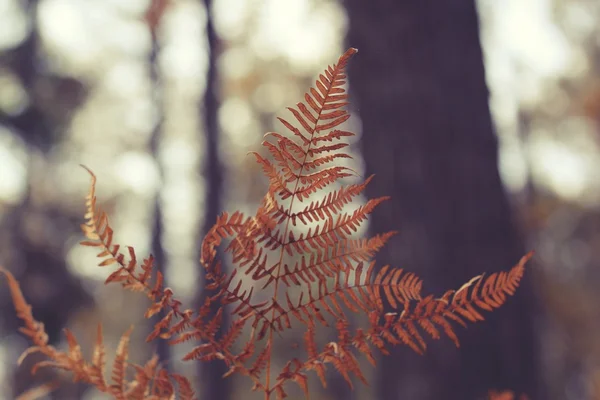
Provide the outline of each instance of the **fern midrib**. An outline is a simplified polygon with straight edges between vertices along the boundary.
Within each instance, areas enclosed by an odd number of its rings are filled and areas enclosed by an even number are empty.
[[[300,184],[300,179],[308,158],[313,143],[313,139],[316,132],[319,121],[323,112],[326,101],[329,96],[336,78],[340,74],[339,61],[335,67],[330,80],[326,93],[323,97],[323,102],[314,123],[310,138],[298,176],[296,179],[289,206],[287,210],[290,214],[296,197],[296,192]],[[271,365],[272,358],[271,355],[272,350],[273,330],[272,325],[269,326],[269,335],[267,343],[269,355],[267,359],[266,382],[265,399],[269,400],[271,391],[270,383]],[[277,302],[277,297],[280,278],[280,273],[283,263],[285,246],[291,244],[288,242],[281,247],[274,287],[273,302]],[[291,218],[287,217],[284,233],[282,237],[284,241],[288,234]],[[271,313],[270,323],[275,320],[275,306]]]

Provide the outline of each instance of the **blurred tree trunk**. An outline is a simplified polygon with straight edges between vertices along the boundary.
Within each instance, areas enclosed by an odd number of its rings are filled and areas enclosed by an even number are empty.
[[[60,134],[70,122],[72,110],[82,102],[86,92],[83,84],[74,78],[56,75],[46,68],[41,50],[37,16],[39,0],[27,0],[20,3],[26,14],[30,29],[23,41],[15,46],[0,53],[0,64],[16,78],[27,98],[23,109],[17,112],[0,109],[0,125],[22,140],[28,151],[27,179],[28,185],[24,199],[0,220],[0,232],[8,232],[8,235],[0,235],[0,247],[6,250],[0,256],[0,263],[10,268],[19,279],[25,296],[35,311],[35,317],[43,322],[51,344],[57,343],[62,336],[62,330],[75,311],[93,305],[93,300],[82,286],[80,281],[70,273],[65,262],[66,252],[65,244],[77,228],[80,217],[66,212],[57,205],[36,194],[35,182],[41,182],[48,177],[44,168],[48,162],[48,155],[61,138]],[[28,358],[21,367],[13,371],[12,393],[14,397],[32,386],[57,377],[56,371],[47,371],[33,377],[30,372],[32,359]],[[0,291],[0,330],[13,333],[23,324],[16,317],[13,304],[8,295]],[[85,390],[86,385],[67,383],[52,394],[53,398],[77,398]]]
[[[219,155],[219,137],[218,114],[219,103],[217,66],[218,46],[218,38],[214,26],[214,19],[211,8],[212,0],[204,0],[207,16],[206,32],[208,44],[209,57],[205,93],[202,105],[201,115],[204,119],[205,143],[205,160],[202,173],[206,182],[205,189],[205,200],[203,226],[200,232],[199,243],[203,240],[206,233],[215,222],[218,215],[222,210],[223,176],[223,168]],[[205,363],[199,363],[201,378],[201,388],[204,399],[229,399],[231,395],[231,384],[221,377],[228,370],[221,360]],[[204,296],[208,293],[198,284],[198,306],[204,303]],[[229,325],[229,320],[225,313],[219,334]],[[214,302],[213,315],[217,312],[219,304]],[[200,274],[204,274],[204,269],[200,268]],[[205,283],[204,275],[201,284]]]
[[[152,131],[150,142],[150,150],[158,167],[162,182],[163,172],[159,157],[159,150],[160,142],[163,132],[163,126],[165,115],[163,81],[161,75],[159,60],[160,44],[157,36],[160,20],[166,9],[167,4],[163,1],[153,1],[148,8],[146,15],[147,24],[150,31],[152,40],[148,63],[151,88],[155,109],[155,124]],[[151,245],[157,271],[166,277],[166,256],[162,243],[163,231],[163,215],[161,203],[162,188],[159,187],[154,200],[154,221],[152,229]],[[170,364],[170,349],[167,341],[161,340],[157,344],[157,352],[159,359],[168,370]],[[150,321],[154,324],[165,318],[166,312],[164,309]]]
[[[392,195],[392,200],[371,218],[371,229],[375,232],[397,229],[401,232],[380,254],[378,265],[390,263],[416,272],[425,280],[424,291],[440,294],[447,288],[456,288],[475,275],[511,268],[525,252],[511,219],[510,209],[497,169],[497,143],[488,106],[488,94],[479,39],[478,20],[474,1],[431,2],[427,1],[345,0],[349,18],[348,45],[359,49],[359,54],[349,66],[350,88],[363,125],[362,150],[366,165],[366,175],[378,174],[367,190],[368,197]],[[468,330],[456,327],[462,347],[457,351],[447,337],[437,342],[430,340],[426,356],[418,356],[405,347],[397,348],[391,356],[383,358],[377,369],[377,399],[427,399],[466,400],[482,398],[489,389],[510,389],[528,393],[536,399],[536,343],[534,337],[532,313],[533,301],[531,285],[525,282],[518,294],[503,308],[487,315],[485,322],[470,326]]]

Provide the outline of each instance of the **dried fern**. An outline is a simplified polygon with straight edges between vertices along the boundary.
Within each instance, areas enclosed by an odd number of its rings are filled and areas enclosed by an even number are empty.
[[[127,363],[129,339],[132,329],[128,330],[122,337],[117,348],[116,355],[111,374],[111,384],[107,383],[104,376],[105,364],[105,353],[101,326],[98,327],[97,339],[93,351],[92,361],[88,362],[83,357],[81,348],[73,334],[68,329],[64,330],[68,345],[68,351],[63,352],[48,344],[48,337],[44,329],[44,325],[33,317],[30,306],[25,300],[19,286],[18,282],[10,272],[0,267],[0,273],[4,274],[8,282],[9,288],[18,317],[23,320],[25,326],[20,328],[21,333],[30,338],[34,344],[24,352],[19,359],[19,364],[30,354],[40,352],[48,359],[36,363],[32,368],[33,375],[38,369],[50,367],[67,371],[73,373],[73,380],[87,383],[97,388],[100,392],[108,394],[119,400],[154,399],[171,399],[178,393],[178,399],[194,400],[194,394],[187,379],[176,374],[170,374],[159,366],[157,356],[153,356],[144,366]],[[30,399],[45,395],[44,389],[30,393],[26,398]],[[130,367],[134,369],[135,375],[133,379],[127,379],[126,370]],[[51,382],[51,389],[55,388],[55,384]]]
[[[374,348],[385,354],[389,345],[405,344],[418,353],[425,352],[427,335],[435,340],[447,335],[458,347],[459,343],[454,326],[483,320],[482,311],[490,311],[502,305],[518,286],[531,253],[525,256],[510,271],[475,277],[456,291],[451,290],[438,297],[421,294],[422,282],[415,274],[388,266],[377,268],[373,257],[396,232],[389,232],[366,239],[356,238],[355,233],[368,217],[387,197],[371,199],[350,212],[345,210],[364,190],[373,176],[360,183],[344,185],[344,178],[356,175],[350,168],[336,164],[341,160],[350,158],[345,140],[354,134],[339,127],[348,119],[345,66],[357,49],[349,49],[335,64],[327,68],[301,102],[289,110],[295,122],[278,118],[290,134],[268,133],[263,144],[270,157],[253,153],[269,181],[269,188],[254,216],[223,213],[203,240],[200,261],[206,272],[206,288],[210,292],[200,310],[184,309],[171,290],[164,287],[162,274],[155,269],[152,256],[139,263],[132,247],[123,248],[114,241],[107,215],[97,207],[95,191],[96,176],[90,171],[92,182],[86,201],[86,222],[81,226],[87,239],[80,244],[96,248],[100,266],[114,268],[105,283],[119,283],[126,289],[144,293],[152,302],[145,313],[147,319],[163,310],[166,314],[154,327],[147,340],[163,339],[174,345],[191,340],[199,343],[183,360],[222,360],[229,369],[225,377],[235,373],[249,377],[254,383],[253,389],[264,392],[265,399],[286,397],[287,383],[294,382],[309,396],[308,372],[315,371],[324,386],[326,365],[333,366],[351,386],[353,375],[366,383],[356,356],[362,354],[375,365]],[[87,382],[118,399],[173,398],[177,386],[180,399],[194,398],[189,381],[160,369],[155,356],[143,366],[127,364],[127,347],[130,331],[123,335],[112,371],[112,385],[103,380],[104,352],[100,328],[91,364],[85,361],[73,335],[66,331],[70,351],[62,353],[50,346],[41,324],[34,320],[14,278],[6,271],[2,270],[7,277],[18,315],[26,324],[21,331],[35,343],[25,354],[41,352],[49,358],[34,367],[52,366],[72,371],[74,379]],[[290,329],[293,323],[303,327],[305,357],[289,359],[280,372],[273,371],[274,341]],[[334,320],[335,340],[320,347],[316,339],[317,326],[329,326]],[[347,313],[362,313],[368,317],[368,326],[350,330]],[[216,249],[225,244],[234,268],[229,274],[223,270]],[[232,325],[218,336],[226,306],[231,314]],[[260,301],[255,299],[255,288],[272,295]],[[131,365],[136,376],[128,382],[126,371]],[[210,313],[215,303],[220,307],[216,314]]]

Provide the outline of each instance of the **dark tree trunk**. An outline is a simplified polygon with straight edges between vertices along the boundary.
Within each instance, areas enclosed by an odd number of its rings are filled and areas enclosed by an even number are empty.
[[[205,95],[203,100],[201,114],[205,123],[205,160],[202,173],[206,182],[204,214],[204,225],[200,232],[200,242],[215,222],[218,215],[222,210],[223,176],[223,169],[219,155],[219,139],[218,112],[219,103],[217,67],[216,63],[218,54],[218,38],[214,26],[213,17],[211,8],[212,0],[204,0],[207,14],[207,22],[206,31],[209,49],[209,61]],[[228,370],[220,360],[207,363],[200,363],[199,367],[202,378],[201,382],[203,398],[210,399],[229,399],[231,394],[231,384],[221,377]],[[204,303],[205,290],[199,286],[198,306]],[[224,316],[221,326],[221,332],[229,323],[229,319]],[[214,302],[213,315],[217,312],[219,304]],[[201,268],[201,274],[205,270]]]
[[[76,309],[93,306],[93,300],[82,286],[80,281],[70,273],[66,265],[64,244],[71,237],[79,222],[79,218],[40,198],[34,199],[30,183],[22,201],[0,220],[0,247],[6,250],[0,255],[0,264],[11,269],[20,282],[25,297],[34,309],[34,316],[43,323],[51,344],[57,343],[63,336],[62,330]],[[22,42],[13,48],[0,52],[0,67],[9,70],[17,79],[27,98],[27,105],[17,113],[6,112],[0,108],[0,127],[7,128],[24,143],[30,155],[26,179],[31,182],[36,173],[34,159],[44,159],[60,139],[60,134],[70,120],[72,109],[82,101],[86,91],[82,83],[73,78],[54,75],[44,68],[37,21],[38,0],[28,0],[21,3],[30,25],[30,30]],[[39,384],[44,379],[48,381],[58,377],[55,371],[47,371],[33,377],[30,371],[33,358],[28,358],[21,367],[13,371],[12,393],[14,397],[31,387]],[[23,322],[16,317],[13,303],[3,287],[0,291],[0,333],[13,333]],[[78,398],[86,389],[85,385],[68,383],[53,393],[52,398]]]
[[[165,111],[163,97],[164,93],[159,64],[158,59],[160,52],[160,45],[157,36],[157,32],[158,16],[157,21],[153,21],[154,25],[149,22],[149,26],[152,38],[152,45],[148,60],[149,72],[155,108],[156,118],[151,137],[150,148],[160,171],[161,181],[163,177],[163,172],[158,155],[161,137],[163,132],[164,113]],[[166,255],[162,244],[163,228],[163,216],[161,202],[161,195],[162,189],[159,188],[154,199],[154,221],[152,229],[152,236],[151,241],[153,254],[157,271],[161,272],[163,276],[166,276]],[[170,364],[170,352],[168,342],[163,340],[157,341],[157,353],[161,362],[169,369]],[[164,318],[166,311],[162,310],[151,322],[156,323]]]
[[[512,221],[509,205],[497,169],[497,143],[488,106],[488,97],[474,1],[450,1],[346,0],[349,22],[348,45],[359,49],[359,54],[351,63],[349,73],[351,90],[363,124],[362,149],[366,164],[366,175],[377,174],[367,191],[369,197],[392,195],[392,200],[376,212],[370,222],[373,232],[399,230],[400,234],[380,253],[379,265],[390,263],[416,272],[425,280],[424,290],[440,295],[447,288],[458,288],[474,275],[510,268],[525,252]],[[429,349],[424,357],[412,353],[408,348],[400,348],[378,365],[377,399],[428,399],[465,400],[481,398],[490,388],[510,389],[536,396],[536,343],[534,338],[532,314],[532,288],[526,281],[519,292],[505,307],[486,316],[487,321],[464,329],[456,327],[462,347],[457,351],[446,337],[439,342],[428,341]]]

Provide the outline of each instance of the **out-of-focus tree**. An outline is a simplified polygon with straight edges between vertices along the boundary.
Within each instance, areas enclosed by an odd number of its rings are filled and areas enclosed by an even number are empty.
[[[497,144],[490,116],[475,1],[449,2],[407,2],[346,0],[349,22],[348,44],[359,49],[360,55],[350,67],[350,84],[363,126],[362,148],[367,174],[376,173],[377,177],[366,190],[369,198],[391,193],[393,200],[371,219],[373,231],[401,230],[378,259],[381,265],[389,263],[415,270],[429,285],[428,289],[437,292],[482,271],[491,272],[512,265],[524,251],[516,231],[498,171]],[[390,357],[384,357],[378,367],[377,399],[480,399],[491,389],[510,389],[536,397],[536,345],[532,316],[533,298],[531,285],[526,285],[504,310],[489,317],[486,323],[460,333],[461,349],[455,349],[446,341],[433,343],[423,358],[403,348]]]
[[[160,41],[158,35],[161,20],[169,4],[169,0],[153,0],[149,5],[145,15],[145,19],[151,36],[151,46],[148,58],[148,62],[151,90],[154,102],[155,120],[150,140],[150,149],[156,163],[160,163],[158,155],[161,140],[163,132],[163,125],[165,117],[164,96],[163,84],[159,62],[160,48]],[[151,245],[155,263],[159,271],[165,276],[166,258],[165,250],[162,244],[164,231],[163,222],[163,212],[161,198],[162,191],[159,187],[154,200],[154,221],[152,229]],[[170,360],[170,352],[169,347],[166,341],[159,341],[157,351],[160,361],[168,365]],[[162,319],[165,315],[164,310],[155,317],[156,321]],[[160,164],[157,169],[162,172]]]
[[[80,283],[67,269],[64,244],[77,226],[75,210],[71,213],[64,210],[59,204],[44,196],[44,181],[48,178],[46,165],[51,162],[52,152],[62,138],[61,134],[70,121],[72,112],[84,99],[87,91],[83,83],[72,77],[56,74],[47,64],[39,32],[37,14],[39,4],[37,0],[22,2],[23,11],[30,28],[21,42],[12,47],[0,52],[0,65],[24,95],[22,107],[7,110],[0,107],[0,126],[22,141],[27,149],[27,177],[29,181],[22,201],[14,206],[0,221],[0,246],[3,250],[0,256],[0,263],[10,266],[24,283],[24,293],[36,309],[36,317],[44,322],[51,342],[56,343],[63,328],[70,317],[77,309],[91,304],[92,300]],[[1,294],[0,301],[3,331],[13,332],[20,324],[16,319],[7,295]],[[29,365],[27,361],[15,374],[13,388],[15,395],[36,383],[30,376]],[[71,385],[61,388],[55,395],[62,398],[75,396],[84,388]]]
[[[205,94],[202,100],[200,113],[203,118],[205,137],[205,159],[202,172],[205,180],[205,198],[203,214],[203,225],[199,233],[198,241],[199,244],[222,211],[223,201],[223,189],[224,169],[219,154],[219,148],[220,136],[218,118],[219,103],[220,103],[217,66],[217,61],[219,50],[219,39],[215,30],[212,9],[212,0],[204,0],[207,18],[206,27],[206,37],[208,44],[208,67],[206,78]],[[226,366],[218,360],[210,363],[199,364],[203,397],[209,399],[229,399],[231,394],[231,385],[222,378],[223,374],[227,372]],[[204,288],[204,270],[201,270],[201,285],[198,284],[197,307],[204,303],[204,298],[207,294]],[[229,318],[224,316],[219,334],[229,325]],[[213,314],[218,310],[218,304],[215,304]]]

